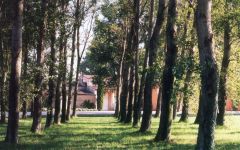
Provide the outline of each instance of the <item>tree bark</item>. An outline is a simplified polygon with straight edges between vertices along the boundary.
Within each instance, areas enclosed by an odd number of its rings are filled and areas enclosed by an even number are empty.
[[[189,65],[187,70],[185,79],[184,84],[184,90],[183,88],[184,93],[182,94],[184,94],[183,99],[183,104],[181,117],[179,121],[182,122],[180,121],[184,122],[188,121],[188,117],[189,113],[188,115],[189,103],[189,92],[190,88],[189,86],[191,85],[189,85],[192,78],[193,68],[194,67],[193,60],[194,59],[193,52],[194,54],[193,50],[193,46],[189,52]]]
[[[48,83],[49,89],[48,97],[47,102],[47,112],[45,128],[47,128],[51,126],[53,119],[53,102],[55,101],[56,95],[55,90],[56,92],[56,79],[55,81],[56,72],[55,68],[56,68],[55,64],[56,60],[56,48],[55,50],[56,37],[55,20],[54,20],[49,23],[51,23],[50,36],[50,45],[51,49],[50,60],[49,74],[50,78]],[[50,19],[54,19],[54,17],[56,9],[56,1],[52,1],[50,7],[52,15]]]
[[[159,0],[159,4],[158,9],[157,18],[153,32],[149,44],[149,65],[150,71],[148,72],[147,73],[144,91],[144,99],[143,116],[141,125],[140,132],[145,132],[150,129],[151,125],[152,111],[152,86],[154,79],[155,75],[154,64],[156,60],[157,57],[158,45],[160,37],[160,33],[164,20],[165,13],[166,7],[166,0]]]
[[[231,30],[229,21],[226,21],[226,23],[224,29],[224,52],[223,57],[221,70],[220,75],[219,87],[218,94],[218,108],[217,121],[217,125],[223,126],[224,124],[225,107],[227,98],[226,91],[226,84],[227,78],[226,80],[228,69],[228,68],[230,60],[230,50],[231,52],[230,36]]]
[[[79,75],[80,69],[81,58],[80,57],[80,45],[79,40],[80,42],[79,31],[79,27],[77,27],[77,55],[78,55],[77,59],[77,63],[76,76],[76,81],[74,87],[74,97],[73,106],[72,117],[76,116],[76,107],[78,92]]]
[[[43,77],[43,73],[41,69],[43,69],[44,61],[45,50],[44,49],[45,40],[46,28],[46,21],[47,17],[46,12],[47,4],[47,0],[42,0],[41,3],[41,20],[39,26],[39,39],[37,49],[37,64],[38,70],[36,74],[35,83],[35,88],[37,89],[36,94],[36,95],[34,98],[34,104],[33,117],[33,121],[31,129],[32,132],[39,132],[41,129],[41,113],[42,105],[41,107],[43,93],[42,89]]]
[[[125,123],[130,123],[132,122],[133,106],[134,90],[134,66],[132,63],[130,70],[130,77],[129,86],[128,105],[127,115],[125,121]]]
[[[67,72],[67,39],[65,39],[64,44],[63,60],[63,66],[62,87],[61,91],[62,93],[62,108],[61,119],[61,123],[66,123],[67,119],[66,121],[67,113],[66,115],[67,109],[67,86],[66,88],[67,84],[66,78]]]
[[[202,106],[200,112],[200,120],[198,132],[198,136],[196,149],[203,150],[214,149],[214,134],[216,118],[217,100],[216,101],[217,92],[218,74],[216,61],[214,56],[213,43],[213,36],[211,24],[211,14],[212,0],[197,0],[196,22],[198,41],[199,53],[201,69],[201,80],[202,100],[201,104]]]
[[[68,90],[68,96],[67,107],[67,111],[66,120],[68,121],[70,118],[71,105],[72,97],[72,86],[73,70],[74,61],[75,49],[76,33],[77,28],[78,14],[78,10],[79,6],[78,5],[80,4],[78,4],[76,9],[75,16],[75,22],[73,26],[72,44],[72,48],[71,63],[69,76],[68,87],[69,87]]]
[[[199,99],[199,103],[198,107],[199,105],[197,115],[195,119],[194,124],[199,124],[200,120],[201,110],[202,106],[201,102],[202,104],[202,95],[201,90],[200,88]]]
[[[100,77],[98,77],[98,82],[97,97],[97,110],[100,111],[103,109],[103,100],[104,96],[103,98],[104,94],[104,80],[103,82],[104,79]]]
[[[171,131],[172,117],[172,108],[171,99],[173,88],[174,77],[173,70],[176,62],[176,58],[178,49],[176,43],[176,30],[177,10],[177,0],[169,0],[168,7],[168,15],[167,20],[166,35],[167,35],[166,39],[167,45],[167,49],[165,61],[165,65],[163,73],[162,82],[162,102],[161,111],[160,122],[157,134],[155,138],[156,141],[168,141],[170,138]]]
[[[27,76],[28,58],[28,41],[25,41],[26,43],[24,54],[23,53],[24,57],[23,55],[24,59],[23,72],[22,79],[25,80],[26,80]],[[26,119],[27,117],[27,102],[26,98],[23,97],[22,102],[23,100],[22,109],[22,119]]]
[[[5,141],[9,143],[16,144],[18,143],[18,136],[19,116],[19,104],[20,94],[19,96],[20,88],[20,82],[22,51],[22,22],[23,16],[22,18],[23,12],[23,6],[24,0],[13,0],[11,8],[12,8],[12,36],[11,41],[12,39],[11,47],[12,45],[12,51],[11,53],[12,57],[11,66],[11,70],[9,84],[9,95],[8,99],[9,103],[8,122],[7,131]]]
[[[143,72],[140,81],[140,86],[138,90],[138,95],[136,105],[134,105],[133,125],[133,127],[137,127],[139,123],[141,115],[141,110],[143,103],[143,94],[145,85],[146,75],[146,70],[148,65],[149,51],[148,46],[146,46],[145,50],[144,63],[143,68]],[[148,43],[149,42],[152,35],[153,22],[154,4],[154,0],[151,0],[150,3],[149,19],[148,34],[148,39],[146,43]]]

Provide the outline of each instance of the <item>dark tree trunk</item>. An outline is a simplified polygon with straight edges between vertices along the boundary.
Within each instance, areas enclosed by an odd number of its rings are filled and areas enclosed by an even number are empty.
[[[134,67],[132,63],[131,68],[130,74],[129,89],[128,102],[128,106],[127,115],[125,121],[125,123],[131,123],[132,121],[133,105],[134,87],[133,88],[134,84]]]
[[[194,30],[195,20],[193,23],[193,29],[191,31],[191,43],[188,48],[188,63],[186,75],[184,82],[183,93],[183,100],[182,113],[179,121],[186,122],[188,121],[188,117],[189,101],[190,95],[189,91],[191,90],[190,80],[191,82],[194,66],[194,40],[193,42],[194,36]],[[191,18],[191,11],[189,10],[187,14],[187,21],[186,19],[184,27],[185,33],[184,32],[186,38],[187,36],[187,32],[188,30],[187,25],[188,27],[188,22]],[[189,5],[191,5],[190,3]]]
[[[123,60],[125,56],[126,44],[126,40],[125,35],[122,42],[122,52],[121,56],[120,65],[118,71],[118,78],[117,82],[118,82],[117,88],[116,99],[116,104],[114,116],[118,118],[120,114],[120,97],[122,85],[122,80],[123,64]]]
[[[124,122],[126,119],[127,114],[126,112],[127,102],[129,90],[129,73],[131,60],[128,59],[131,58],[132,51],[131,53],[133,37],[134,33],[134,24],[132,24],[128,33],[127,38],[127,45],[126,52],[123,65],[123,82],[120,99],[120,114],[119,119],[120,117],[120,122]]]
[[[156,23],[149,43],[149,67],[151,71],[148,72],[146,78],[145,86],[144,91],[144,101],[143,116],[141,125],[140,132],[144,132],[150,129],[151,125],[152,111],[152,85],[154,81],[155,74],[155,70],[153,68],[155,67],[154,64],[156,60],[157,56],[159,41],[160,37],[160,33],[164,20],[165,16],[166,4],[166,0],[159,0],[159,3],[157,17]]]
[[[213,36],[211,24],[211,14],[212,0],[198,0],[197,6],[196,17],[196,22],[198,41],[199,53],[201,69],[201,80],[202,100],[201,104],[202,106],[200,112],[200,120],[198,134],[197,144],[196,149],[202,150],[203,149],[205,150],[214,149],[214,136],[216,117],[217,102],[216,95],[217,97],[217,92],[218,74],[216,61],[214,56],[213,43]]]
[[[157,102],[156,112],[154,117],[156,117],[156,118],[160,116],[161,107],[162,95],[162,87],[159,87],[159,90]]]
[[[74,87],[74,97],[73,106],[72,117],[76,116],[76,107],[78,92],[79,75],[80,69],[81,58],[80,57],[80,46],[79,39],[80,41],[79,32],[79,26],[77,29],[77,55],[78,55],[77,59],[77,63],[76,76],[76,81]]]
[[[98,79],[98,83],[97,96],[97,110],[100,111],[101,111],[103,107],[103,103],[104,89],[104,83],[103,78],[99,77]]]
[[[224,52],[223,57],[221,70],[220,75],[219,87],[218,94],[218,108],[217,121],[217,125],[221,125],[222,126],[224,125],[224,121],[225,107],[227,98],[226,91],[226,80],[230,58],[230,52],[231,48],[230,39],[230,32],[231,34],[230,24],[228,20],[225,25],[224,32]]]
[[[47,128],[51,126],[53,119],[53,102],[55,101],[56,93],[56,82],[55,78],[56,74],[55,66],[56,58],[56,51],[55,47],[56,37],[55,25],[55,21],[53,20],[54,21],[50,22],[52,26],[51,25],[50,34],[50,38],[51,42],[50,46],[51,48],[50,61],[49,74],[50,78],[48,83],[49,89],[47,103],[47,114],[45,128]],[[55,13],[56,7],[55,9],[56,1],[52,1],[50,8],[52,9],[51,11],[53,12],[50,12],[54,15]],[[54,19],[54,16],[51,16],[52,18],[49,19]]]
[[[141,110],[143,103],[143,94],[145,85],[146,75],[146,71],[148,62],[149,54],[148,46],[146,46],[145,54],[144,59],[143,72],[140,81],[140,86],[138,90],[138,93],[134,93],[139,95],[137,95],[137,100],[136,105],[134,105],[133,125],[133,127],[137,127],[139,123],[141,115]],[[152,35],[153,22],[154,4],[154,0],[151,0],[150,3],[149,20],[148,35],[148,39],[147,43],[149,42]]]
[[[120,117],[119,115],[120,122],[124,122],[126,118],[126,112],[128,92],[129,87],[128,84],[129,72],[129,68],[126,63],[125,61],[123,68],[124,68],[123,71],[123,83],[121,92],[120,101]]]
[[[77,25],[75,22],[73,29],[72,45],[72,49],[71,62],[69,77],[68,84],[68,96],[67,105],[67,109],[66,120],[68,121],[70,118],[71,105],[72,99],[72,87],[73,71],[74,59],[75,51],[75,47],[76,33]],[[75,21],[76,23],[77,21],[77,17]]]
[[[61,103],[61,99],[62,91],[61,93],[62,81],[62,75],[63,69],[62,71],[63,61],[63,52],[64,46],[63,37],[64,33],[63,30],[60,36],[60,40],[59,55],[59,63],[58,72],[59,72],[58,74],[56,88],[55,106],[54,119],[54,123],[56,124],[60,124],[60,119]]]
[[[39,132],[41,129],[41,121],[42,97],[43,93],[42,89],[43,77],[43,72],[40,70],[43,69],[44,61],[45,50],[44,49],[46,29],[46,21],[47,17],[46,13],[47,5],[47,0],[42,0],[41,3],[41,20],[39,26],[39,38],[37,50],[37,65],[39,68],[38,72],[36,73],[35,84],[35,88],[37,89],[36,94],[36,95],[34,98],[34,104],[33,117],[33,121],[31,129],[32,132]]]
[[[135,78],[134,76],[135,81],[134,90],[134,119],[135,117],[138,121],[138,116],[136,116],[138,112],[137,113],[138,101],[139,85],[139,76],[138,72],[139,68],[138,69],[139,63],[139,49],[138,51],[139,43],[139,25],[140,13],[139,15],[140,9],[140,0],[135,0],[134,3],[134,15],[135,13],[134,22],[134,29],[133,44],[133,48],[135,56],[134,60],[135,74]],[[133,126],[135,126],[136,123],[134,123]]]
[[[24,53],[24,58],[23,73],[22,77],[23,75],[23,79],[26,79],[27,73],[28,59],[28,47],[26,42],[26,45]],[[27,117],[27,102],[26,98],[23,98],[22,111],[22,119],[26,119]]]
[[[67,40],[65,39],[66,41],[64,41],[64,46],[63,61],[63,66],[62,87],[61,91],[62,93],[62,108],[61,119],[61,123],[66,123],[66,117],[67,107],[66,109],[67,105],[67,82],[66,77],[67,73]]]
[[[12,3],[11,9],[13,14],[12,15],[12,34],[11,41],[12,39],[11,47],[12,45],[12,50],[11,54],[12,54],[11,66],[11,70],[9,84],[9,95],[8,99],[9,103],[8,122],[7,131],[5,141],[9,143],[15,144],[18,143],[18,136],[19,116],[19,101],[20,97],[19,93],[20,89],[20,79],[21,69],[22,49],[22,23],[23,5],[24,1],[22,0],[13,0]]]
[[[185,79],[184,83],[184,87],[183,91],[184,91],[183,101],[182,112],[180,120],[181,121],[185,122],[188,121],[188,117],[189,113],[188,115],[189,103],[189,92],[191,85],[190,87],[190,82],[192,77],[193,69],[194,66],[193,61],[194,58],[193,53],[194,53],[193,48],[189,51],[189,65],[187,70]]]
[[[166,32],[167,37],[166,38],[167,45],[167,49],[165,61],[165,65],[163,73],[162,82],[162,101],[161,112],[159,128],[157,134],[155,138],[156,141],[168,141],[170,137],[172,120],[172,107],[171,100],[173,88],[174,76],[173,71],[176,61],[177,51],[178,49],[176,43],[176,30],[175,25],[176,27],[177,13],[177,0],[169,0],[168,8],[168,12]]]

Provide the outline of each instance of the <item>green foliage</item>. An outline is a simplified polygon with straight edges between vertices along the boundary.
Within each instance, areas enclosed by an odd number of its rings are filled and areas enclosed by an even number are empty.
[[[93,109],[97,108],[96,107],[94,103],[89,100],[85,100],[81,105],[82,108]]]

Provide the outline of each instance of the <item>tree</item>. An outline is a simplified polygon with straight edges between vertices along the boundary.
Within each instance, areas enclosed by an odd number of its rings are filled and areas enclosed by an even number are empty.
[[[19,116],[19,110],[18,106],[19,102],[19,94],[20,86],[19,88],[20,83],[21,65],[21,60],[22,54],[21,56],[22,50],[22,20],[23,6],[24,0],[14,0],[11,7],[13,12],[12,17],[12,25],[13,23],[12,30],[12,41],[11,46],[12,44],[12,50],[11,55],[12,53],[11,70],[9,86],[9,111],[8,113],[9,115],[6,138],[5,140],[6,142],[15,144],[18,143],[18,136]]]
[[[211,24],[211,16],[212,0],[197,0],[196,20],[196,24],[198,40],[199,53],[201,69],[201,89],[202,99],[201,105],[202,105],[201,109],[200,124],[199,122],[198,136],[196,149],[214,149],[214,135],[216,115],[217,101],[216,102],[217,90],[218,77],[217,66],[216,61],[214,56],[213,41],[213,36]]]
[[[39,132],[41,129],[41,121],[42,105],[41,107],[42,100],[43,90],[42,92],[43,75],[42,68],[43,70],[45,50],[44,46],[46,30],[46,24],[47,14],[46,16],[47,8],[47,0],[42,0],[41,3],[41,15],[39,25],[39,39],[37,49],[37,65],[38,69],[36,74],[35,81],[36,95],[34,98],[34,104],[33,117],[33,121],[31,129],[32,132]]]
[[[167,49],[165,61],[165,65],[163,73],[162,82],[162,104],[161,109],[160,122],[158,132],[155,138],[156,141],[165,141],[169,140],[170,136],[172,119],[172,106],[171,99],[173,88],[174,77],[173,73],[173,69],[175,65],[178,48],[176,42],[176,30],[177,10],[177,0],[169,0],[168,7],[168,13],[166,30],[166,34],[167,38],[166,37]]]
[[[49,76],[50,76],[48,84],[49,90],[47,102],[47,114],[45,128],[46,128],[50,127],[53,119],[53,102],[55,101],[56,93],[56,78],[55,80],[56,72],[56,68],[55,64],[56,60],[56,50],[55,46],[56,42],[56,23],[55,19],[56,15],[56,3],[58,3],[54,0],[49,3],[49,19],[48,23],[50,26],[50,46],[51,50],[50,57]]]
[[[150,129],[151,125],[152,107],[152,86],[154,79],[155,73],[154,66],[155,68],[154,64],[156,60],[158,47],[158,43],[160,36],[160,32],[164,21],[165,15],[166,5],[166,1],[164,0],[159,0],[157,17],[154,29],[150,39],[149,44],[147,48],[149,49],[149,61],[148,59],[149,64],[149,68],[150,68],[149,72],[147,72],[145,84],[144,95],[144,101],[143,114],[142,121],[141,125],[140,132],[144,132]]]
[[[231,29],[229,20],[226,20],[224,26],[224,49],[222,63],[220,74],[219,88],[218,91],[218,108],[219,110],[217,116],[217,125],[224,125],[224,121],[225,109],[227,95],[226,92],[226,83],[227,79],[226,79],[229,66],[230,59],[231,43],[231,38],[230,33],[231,35]],[[228,4],[228,3],[226,0],[225,12],[228,13],[228,8],[227,10]]]

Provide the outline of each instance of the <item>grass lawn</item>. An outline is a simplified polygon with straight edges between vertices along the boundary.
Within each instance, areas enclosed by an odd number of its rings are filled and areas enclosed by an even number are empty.
[[[153,139],[156,133],[160,119],[153,119],[153,126],[151,131],[145,134],[138,133],[138,128],[133,128],[129,125],[118,123],[117,120],[111,117],[79,117],[74,119],[69,123],[60,125],[56,125],[51,128],[46,130],[40,134],[32,134],[30,131],[31,119],[20,121],[19,138],[19,144],[16,146],[8,145],[2,142],[0,144],[0,149],[35,149],[77,149],[81,150],[92,149],[153,149],[172,149],[177,150],[194,149],[195,143],[196,143],[197,125],[192,124],[194,118],[190,118],[190,123],[179,123],[174,121],[172,129],[171,144],[153,142]],[[226,125],[223,127],[217,127],[216,134],[216,149],[223,150],[240,150],[240,116],[228,116],[226,119]],[[6,129],[6,124],[4,125],[0,125],[0,141],[4,140]]]

